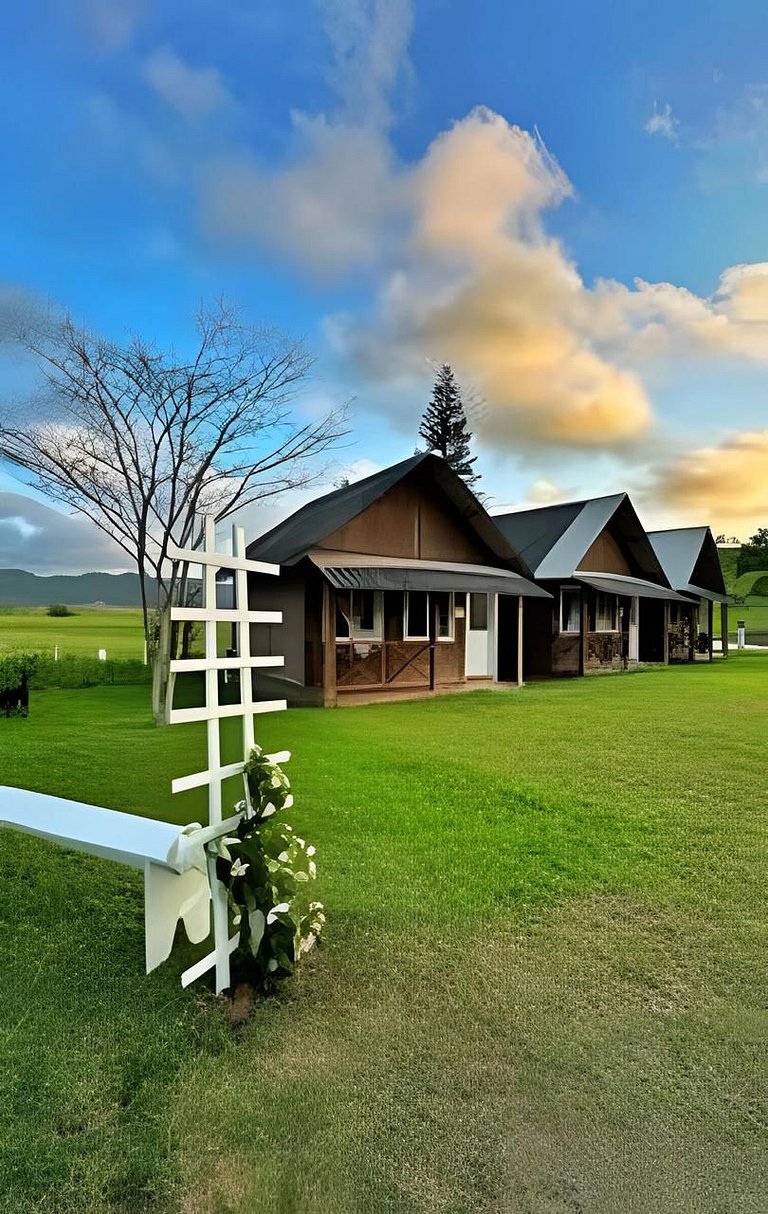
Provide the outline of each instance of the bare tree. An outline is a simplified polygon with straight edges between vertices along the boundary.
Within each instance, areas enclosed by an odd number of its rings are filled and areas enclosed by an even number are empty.
[[[158,721],[165,719],[171,637],[168,609],[183,572],[167,555],[169,543],[187,547],[195,539],[195,516],[210,512],[218,522],[245,505],[311,482],[321,473],[311,459],[329,448],[345,434],[343,408],[301,424],[289,406],[314,361],[301,343],[243,324],[236,313],[222,305],[198,314],[198,339],[193,356],[187,361],[137,336],[123,345],[94,336],[66,318],[54,323],[26,323],[15,336],[38,361],[45,375],[44,390],[0,419],[0,455],[33,476],[34,487],[83,514],[110,536],[136,565],[140,580],[145,637],[153,660],[153,710]],[[157,583],[160,636],[153,635],[147,584],[151,578]]]

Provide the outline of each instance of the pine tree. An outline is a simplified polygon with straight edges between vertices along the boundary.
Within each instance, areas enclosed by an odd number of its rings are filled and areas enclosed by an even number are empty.
[[[443,364],[437,372],[431,399],[423,415],[419,429],[419,436],[427,443],[427,449],[442,456],[458,475],[471,487],[481,478],[472,470],[477,457],[470,455],[470,442],[472,435],[469,429],[460,388],[449,365]]]

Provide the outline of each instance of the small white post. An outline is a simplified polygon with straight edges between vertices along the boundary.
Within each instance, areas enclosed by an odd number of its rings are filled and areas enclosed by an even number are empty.
[[[148,658],[147,643],[145,639],[143,647],[143,664],[146,666],[148,663]]]
[[[59,647],[57,643],[54,647],[54,661],[58,661],[59,659]]]
[[[106,649],[100,648],[98,651],[98,659],[101,661],[106,661],[107,657],[107,653]]]

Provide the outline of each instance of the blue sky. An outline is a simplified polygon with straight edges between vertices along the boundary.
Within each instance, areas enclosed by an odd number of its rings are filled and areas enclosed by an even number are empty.
[[[0,86],[3,120],[0,244],[3,284],[55,300],[92,328],[116,338],[132,329],[185,348],[199,300],[227,296],[251,317],[306,336],[319,359],[302,407],[352,398],[352,437],[338,464],[354,474],[410,455],[430,386],[430,361],[451,361],[473,401],[482,487],[499,506],[630,489],[649,524],[701,521],[743,535],[768,519],[768,430],[764,412],[768,347],[768,72],[765,62],[768,11],[763,3],[723,2],[617,4],[610,0],[451,3],[446,0],[296,0],[292,3],[94,0],[65,5],[32,1],[5,14]],[[43,530],[7,522],[22,517],[18,497],[0,507],[4,562],[48,569]],[[4,395],[18,390],[18,372],[5,358]],[[6,469],[0,471],[0,491],[26,492]]]

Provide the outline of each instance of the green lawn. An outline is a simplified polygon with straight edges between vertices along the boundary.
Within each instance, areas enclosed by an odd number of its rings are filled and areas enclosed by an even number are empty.
[[[728,604],[728,631],[732,643],[736,642],[738,620],[744,619],[746,628],[746,642],[764,645],[768,644],[768,599],[763,600],[751,598],[749,602],[740,604]],[[720,611],[719,604],[715,604],[713,628],[715,636],[719,636],[720,624]]]
[[[106,649],[108,659],[141,659],[143,655],[144,637],[140,610],[129,608],[93,608],[85,606],[72,608],[77,614],[66,618],[47,617],[46,608],[10,609],[0,607],[0,654],[15,650],[53,654],[55,645],[59,646],[61,656],[72,655],[96,657],[100,648]]]
[[[1,835],[0,1210],[41,1214],[160,1211],[181,1214],[596,1214],[764,1211],[768,1177],[766,1165],[766,766],[768,657],[740,654],[722,662],[340,711],[298,710],[258,720],[260,738],[270,747],[291,747],[297,825],[318,847],[319,889],[329,915],[325,947],[237,1033],[228,1027],[218,1000],[176,984],[189,950],[144,978],[140,874],[7,832]],[[173,804],[168,781],[201,765],[203,730],[193,725],[158,731],[148,721],[146,687],[36,693],[29,720],[0,720],[0,779],[183,821],[201,812],[194,793]]]

